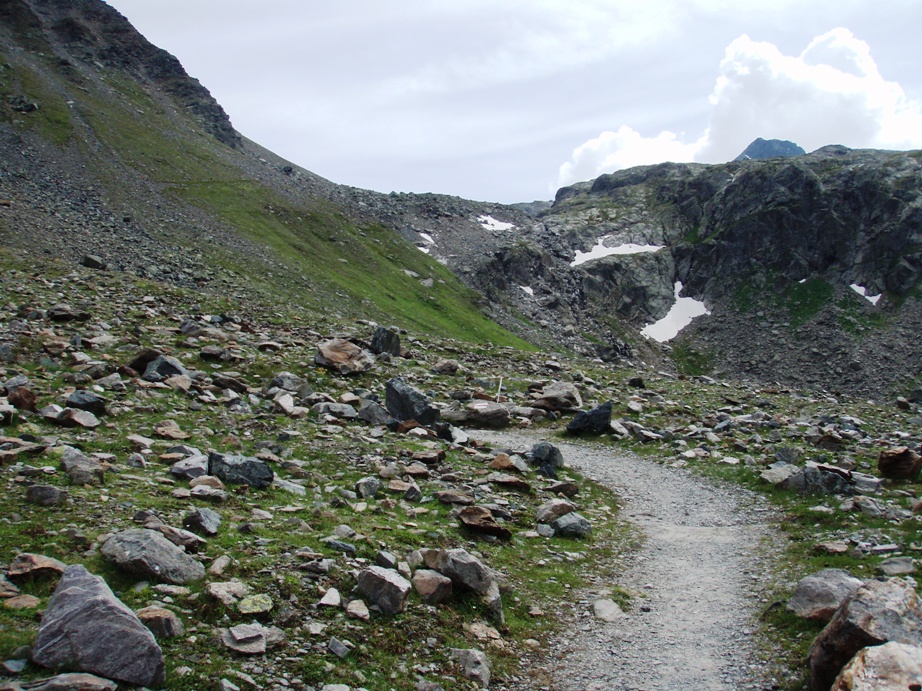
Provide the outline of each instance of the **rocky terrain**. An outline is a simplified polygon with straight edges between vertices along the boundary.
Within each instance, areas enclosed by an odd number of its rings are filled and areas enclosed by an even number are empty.
[[[435,195],[380,194],[332,184],[241,137],[205,88],[101,1],[3,0],[0,9],[0,458],[5,493],[0,518],[0,627],[1,689],[343,689],[562,688],[593,684],[646,689],[651,650],[691,654],[688,626],[644,628],[644,622],[690,621],[684,602],[697,602],[709,627],[705,678],[715,687],[845,689],[889,666],[918,682],[918,585],[922,395],[918,385],[919,155],[828,148],[805,156],[709,166],[669,164],[625,171],[561,190],[554,203],[506,206]],[[762,543],[699,563],[722,586],[718,598],[697,594],[649,566],[674,568],[696,529],[749,526],[747,503],[766,507]],[[637,329],[668,311],[678,283],[712,310],[665,347],[640,337]],[[597,644],[613,628],[623,656],[589,679],[574,663],[612,656]],[[492,436],[504,428],[535,435],[534,444]],[[745,652],[725,666],[720,646],[732,642]],[[656,540],[666,521],[680,545]],[[606,252],[627,243],[645,249],[632,255]],[[745,579],[749,557],[761,565],[759,578]]]
[[[6,546],[0,631],[6,673],[28,680],[62,667],[153,688],[420,688],[534,688],[533,668],[553,669],[569,656],[556,637],[564,625],[594,637],[590,621],[610,611],[598,602],[611,599],[631,617],[693,595],[681,588],[665,599],[657,586],[623,578],[623,564],[644,564],[644,531],[662,528],[616,512],[621,500],[567,466],[574,465],[626,495],[624,501],[668,502],[668,473],[638,489],[586,464],[576,445],[587,434],[603,454],[637,454],[628,464],[658,464],[745,484],[775,504],[790,545],[773,547],[753,598],[736,594],[739,621],[713,642],[756,633],[749,657],[714,678],[797,687],[811,672],[801,664],[802,648],[823,626],[772,614],[800,578],[826,567],[848,568],[861,582],[881,570],[897,582],[914,572],[919,543],[922,394],[895,401],[839,400],[798,391],[676,378],[666,373],[399,333],[373,325],[311,318],[254,300],[235,315],[208,294],[92,269],[66,270],[59,264],[8,254],[18,268],[4,270],[3,347],[2,453],[7,497],[1,526]],[[156,637],[132,625],[139,657],[128,657],[105,636],[79,640],[79,656],[45,645],[62,631],[83,631],[89,616],[95,630],[138,617]],[[476,427],[538,429],[552,444],[507,443]],[[60,604],[65,593],[86,590],[113,610],[113,617]],[[700,499],[691,525],[709,524],[713,500]],[[666,630],[640,638],[656,648],[682,634]],[[543,688],[571,688],[572,674],[542,681]],[[919,643],[910,620],[909,632],[884,637],[905,644]],[[714,609],[715,624],[726,626],[722,604]],[[46,688],[9,681],[7,688]]]

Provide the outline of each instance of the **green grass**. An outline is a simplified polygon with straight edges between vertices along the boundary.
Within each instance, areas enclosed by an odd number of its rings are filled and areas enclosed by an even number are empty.
[[[95,96],[85,96],[81,113],[122,164],[136,169],[162,185],[166,194],[202,210],[258,247],[257,256],[222,251],[204,242],[196,243],[200,251],[272,301],[286,301],[297,308],[381,320],[423,332],[474,342],[486,342],[528,349],[533,347],[487,319],[480,312],[481,297],[461,284],[448,270],[382,225],[358,225],[332,203],[317,199],[291,200],[252,180],[245,179],[230,153],[196,128],[180,129],[136,83],[112,74],[106,80],[122,95],[120,100]],[[421,282],[427,279],[433,283],[429,288]]]
[[[46,79],[29,67],[22,65],[8,68],[0,68],[0,112],[19,129],[35,128],[44,137],[59,146],[65,146],[73,137],[74,130],[68,106],[61,94],[53,90]],[[38,109],[30,113],[20,113],[12,110],[6,100],[12,96],[21,96],[27,100],[38,103]],[[8,63],[6,58],[0,54],[0,64]]]

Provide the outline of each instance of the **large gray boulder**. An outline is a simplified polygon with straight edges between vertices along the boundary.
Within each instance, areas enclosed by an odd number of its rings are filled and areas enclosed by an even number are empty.
[[[371,566],[362,571],[357,578],[358,591],[376,605],[384,615],[393,615],[404,611],[413,585],[395,570],[376,566]]]
[[[440,417],[439,410],[433,407],[428,399],[422,392],[408,384],[401,376],[386,381],[385,404],[388,411],[397,421],[405,421],[414,420],[421,425],[430,425],[438,421]]]
[[[217,477],[224,482],[230,484],[245,484],[257,489],[264,489],[270,486],[274,478],[274,473],[266,462],[256,458],[239,455],[210,452],[208,459],[208,475]]]
[[[495,572],[466,550],[458,548],[449,550],[435,550],[425,553],[425,565],[451,579],[455,586],[478,593],[497,624],[504,625],[505,619],[497,576]]]
[[[165,666],[162,652],[150,630],[143,625],[134,613],[114,595],[103,579],[90,573],[81,565],[72,565],[67,567],[43,615],[32,656],[35,663],[52,669],[65,668],[96,674],[115,680],[142,687],[159,687],[165,683]]]
[[[891,578],[885,581],[870,581],[861,586],[852,596],[848,598],[813,642],[808,654],[811,690],[816,691],[829,691],[843,667],[863,648],[894,642],[922,647],[922,603],[910,582],[897,578]]]
[[[71,447],[64,447],[61,464],[64,471],[75,485],[102,485],[104,480],[105,469],[99,462],[86,456],[81,452]]]
[[[794,593],[785,606],[790,611],[803,618],[818,621],[828,622],[846,599],[860,588],[864,582],[841,569],[825,569],[800,579]]]
[[[922,647],[890,642],[882,645],[864,648],[854,657],[842,671],[832,687],[832,691],[906,691],[922,686]]]
[[[204,566],[171,542],[159,532],[147,529],[129,529],[116,534],[110,538],[102,545],[101,551],[104,556],[112,561],[120,568],[135,575],[154,580],[179,585],[188,583],[202,579],[205,574]]]

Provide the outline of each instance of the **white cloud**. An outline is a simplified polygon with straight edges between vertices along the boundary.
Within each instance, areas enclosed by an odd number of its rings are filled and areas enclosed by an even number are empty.
[[[711,108],[707,130],[689,144],[673,132],[665,131],[656,136],[644,136],[625,124],[616,131],[607,131],[575,148],[571,159],[560,167],[558,185],[564,185],[630,166],[667,161],[723,162],[734,158],[756,137],[792,140],[809,151],[828,144],[842,144],[855,148],[912,149],[922,147],[922,105],[908,99],[900,85],[881,76],[867,43],[854,37],[848,29],[838,28],[814,38],[799,56],[784,55],[774,44],[740,36],[727,47],[710,100]]]
[[[654,137],[645,137],[629,126],[623,125],[615,132],[607,131],[577,147],[573,152],[571,160],[563,164],[560,169],[559,182],[561,186],[574,182],[593,178],[604,172],[609,172],[635,166],[667,161],[692,161],[701,145],[698,141],[692,144],[683,144],[674,132],[664,131]]]

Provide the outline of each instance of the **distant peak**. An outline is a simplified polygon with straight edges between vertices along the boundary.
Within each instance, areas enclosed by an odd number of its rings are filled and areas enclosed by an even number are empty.
[[[805,150],[798,145],[790,141],[776,139],[766,140],[762,138],[757,138],[738,156],[733,160],[738,161],[754,159],[762,159],[780,157],[785,157],[805,155]]]

